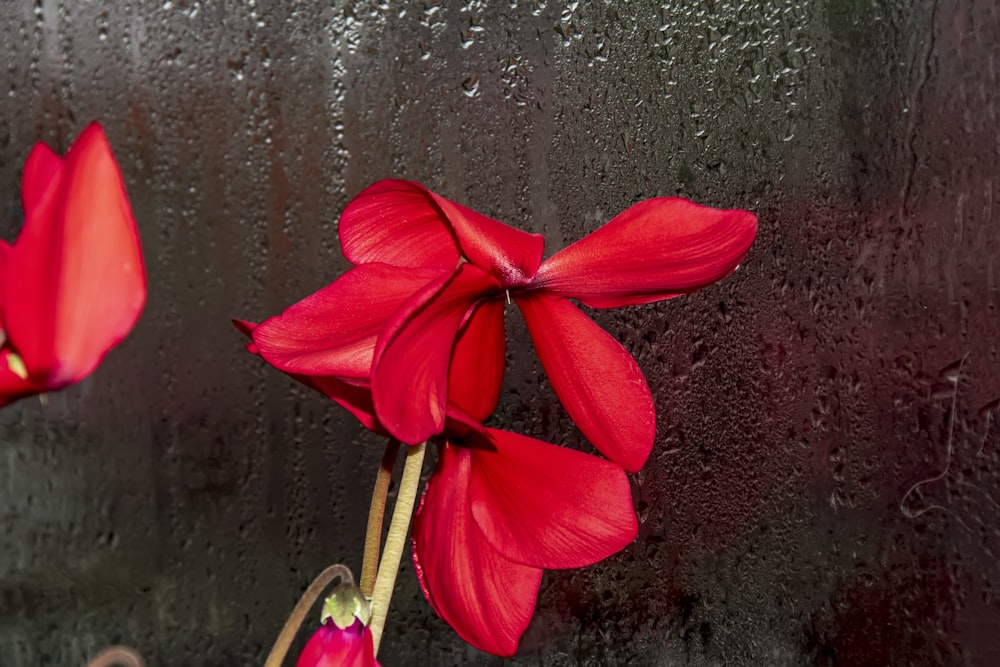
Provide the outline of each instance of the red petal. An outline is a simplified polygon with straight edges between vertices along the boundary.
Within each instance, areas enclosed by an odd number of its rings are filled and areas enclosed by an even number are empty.
[[[357,621],[353,627],[345,629],[338,628],[332,621],[320,627],[309,640],[303,649],[295,667],[380,667],[375,658],[371,630]]]
[[[448,368],[457,332],[478,299],[498,290],[495,280],[471,264],[463,263],[449,279],[435,281],[429,284],[395,312],[378,339],[372,366],[372,383],[376,413],[385,427],[403,443],[415,444],[443,431],[446,410]]]
[[[539,357],[556,394],[572,419],[598,450],[630,471],[637,471],[643,466],[652,448],[655,432],[655,410],[648,386],[636,362],[617,341],[568,301],[542,295],[516,298],[523,314]]]
[[[493,412],[499,399],[506,361],[504,320],[505,304],[500,299],[481,302],[460,332],[453,349],[448,378],[448,398],[478,421],[485,421]]]
[[[437,278],[445,278],[449,275],[437,270],[402,268],[381,264],[366,264],[353,268],[329,285],[290,307],[280,315],[267,320],[255,328],[253,338],[262,357],[277,368],[285,372],[313,375],[331,375],[368,380],[377,336],[395,311],[416,292]]]
[[[245,349],[252,354],[259,356],[260,352],[257,346],[253,341],[253,332],[258,325],[250,321],[233,318],[231,321],[240,333],[241,333],[251,340],[245,344]]]
[[[535,287],[579,300],[590,306],[604,308],[651,302],[694,291],[712,283],[731,273],[744,258],[756,236],[758,219],[751,213],[740,210],[721,210],[704,207],[681,198],[657,198],[640,202],[620,214],[606,225],[556,254],[542,264],[533,283]]]
[[[459,260],[459,250],[468,260],[492,274],[507,288],[526,284],[538,269],[543,251],[543,237],[515,229],[437,195],[415,182],[396,180],[385,180],[370,186],[350,203],[342,216],[340,224],[341,243],[346,257],[354,264],[377,261],[402,266],[454,268]]]
[[[463,439],[468,443],[475,442],[476,446],[492,450],[492,438],[487,429],[481,422],[470,415],[452,401],[448,405],[444,432],[451,438]]]
[[[485,536],[502,555],[516,562],[547,569],[584,567],[599,561],[620,550],[634,539],[638,531],[629,482],[621,466],[588,454],[556,446],[511,432],[489,429],[495,449],[472,449],[473,464],[469,495],[473,516]]]
[[[380,435],[388,435],[375,416],[370,387],[365,383],[350,383],[335,377],[316,376],[288,373],[292,378],[322,393],[352,413],[366,428]],[[254,331],[259,326],[249,321],[233,319],[233,323],[240,332],[252,339]],[[251,340],[246,346],[247,351],[260,357],[258,346]]]
[[[491,547],[472,518],[468,494],[471,469],[470,449],[445,445],[416,515],[413,530],[413,558],[418,578],[426,596],[436,613],[466,641],[481,650],[500,656],[511,656],[516,652],[519,639],[531,620],[543,570],[517,564],[505,559]]]
[[[234,318],[231,321],[236,329],[252,340],[253,331],[258,325],[251,321]]]
[[[455,233],[463,255],[473,263],[495,276],[505,288],[524,285],[531,281],[539,267],[544,248],[544,240],[541,235],[528,233],[511,227],[433,193],[427,191]]]
[[[107,352],[127,335],[141,312],[146,297],[146,282],[138,234],[121,177],[103,130],[94,123],[84,130],[68,153],[51,189],[33,208],[3,270],[3,323],[11,345],[20,354],[32,377],[49,390],[83,379],[94,369]]]
[[[440,211],[433,205],[428,191],[418,184],[401,180],[390,179],[377,182],[363,191],[348,204],[341,216],[339,230],[343,251],[348,260],[355,264],[380,262],[397,266],[454,269],[459,262],[459,250],[452,232],[442,219]]]
[[[366,428],[376,434],[388,437],[390,435],[378,420],[375,414],[370,386],[362,383],[355,384],[333,377],[303,375],[299,374],[289,374],[292,378],[322,393],[348,411]]]
[[[22,202],[25,218],[29,217],[40,204],[47,193],[57,188],[52,187],[59,182],[59,172],[63,162],[56,153],[44,143],[39,143],[34,146],[27,159],[23,170],[21,191],[22,195]]]

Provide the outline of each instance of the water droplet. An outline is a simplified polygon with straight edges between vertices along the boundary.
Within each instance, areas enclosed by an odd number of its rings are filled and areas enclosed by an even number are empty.
[[[462,86],[463,94],[471,98],[476,97],[478,94],[480,83],[480,79],[478,75],[474,75],[463,81]]]

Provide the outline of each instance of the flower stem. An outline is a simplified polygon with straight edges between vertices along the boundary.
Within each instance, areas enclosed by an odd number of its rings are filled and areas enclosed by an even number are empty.
[[[375,653],[377,655],[402,555],[404,549],[415,502],[426,447],[426,443],[408,447],[405,464],[381,562],[378,571],[373,593],[371,629]]]
[[[86,667],[110,667],[113,665],[118,665],[128,667],[145,667],[145,663],[139,654],[129,647],[123,646],[112,646],[103,650],[87,663]]]
[[[317,576],[304,593],[288,618],[271,651],[263,667],[280,667],[306,615],[330,583],[338,578],[344,583],[353,584],[353,577],[349,569],[341,564],[335,564],[326,568]]]
[[[376,578],[384,516],[388,491],[396,458],[399,450],[400,442],[391,438],[387,443],[381,465],[376,478],[368,519],[362,568],[360,578],[360,587],[362,594],[369,598],[372,596]]]

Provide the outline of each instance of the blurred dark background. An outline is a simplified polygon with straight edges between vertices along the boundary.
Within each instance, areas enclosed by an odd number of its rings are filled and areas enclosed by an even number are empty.
[[[141,649],[153,667],[259,665],[297,596],[325,564],[341,560],[358,570],[369,491],[383,445],[333,405],[246,354],[229,318],[263,319],[329,282],[346,268],[337,239],[338,212],[361,188],[382,177],[406,177],[513,225],[544,234],[551,254],[645,197],[678,194],[711,206],[749,208],[761,217],[760,235],[743,267],[722,283],[686,298],[593,315],[635,354],[657,399],[659,439],[647,468],[633,477],[640,532],[635,544],[597,567],[545,574],[536,614],[516,658],[506,661],[471,650],[431,611],[405,558],[381,656],[388,665],[1000,665],[1000,417],[999,210],[1000,17],[994,0],[639,1],[281,2],[6,0],[0,4],[0,229],[12,241],[20,225],[19,172],[32,143],[44,140],[61,152],[90,119],[103,122],[124,172],[145,248],[150,288],[148,307],[133,334],[90,379],[61,393],[25,400],[0,412],[0,665],[79,665],[103,646],[121,641]],[[493,423],[557,443],[587,448],[555,399],[513,308],[507,385]]]

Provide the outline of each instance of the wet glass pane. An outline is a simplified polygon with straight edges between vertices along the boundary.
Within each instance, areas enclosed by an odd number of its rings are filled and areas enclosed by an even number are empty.
[[[738,272],[718,284],[680,299],[589,313],[636,357],[656,399],[658,439],[646,468],[631,477],[640,526],[636,542],[596,567],[545,573],[535,614],[516,657],[505,661],[471,649],[431,610],[405,557],[380,657],[385,665],[821,665],[1000,664],[1000,570],[1000,333],[997,223],[1000,17],[993,0],[638,1],[277,2],[9,0],[0,4],[0,230],[12,242],[23,220],[18,193],[23,159],[38,140],[62,152],[89,120],[103,123],[122,169],[144,244],[150,292],[139,326],[90,378],[61,392],[26,399],[0,411],[0,662],[7,667],[81,664],[103,646],[122,642],[140,649],[151,665],[260,665],[287,614],[311,578],[332,561],[359,568],[368,500],[383,444],[338,407],[247,354],[230,317],[259,321],[322,287],[348,268],[337,237],[337,217],[352,197],[378,178],[406,177],[509,224],[543,235],[550,255],[645,197],[680,195],[710,206],[752,210],[762,223],[756,243]],[[515,308],[507,309],[508,371],[493,425],[592,452],[555,397]]]

